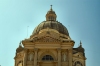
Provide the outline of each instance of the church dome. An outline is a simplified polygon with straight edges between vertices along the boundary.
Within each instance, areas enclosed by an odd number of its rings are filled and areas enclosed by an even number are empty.
[[[53,11],[52,6],[51,4],[51,9],[47,12],[46,17],[46,21],[41,22],[38,26],[34,29],[33,34],[34,35],[38,34],[40,30],[48,28],[57,30],[59,33],[64,34],[68,36],[69,36],[69,34],[67,28],[59,22],[57,20],[56,22],[56,17],[57,17],[55,12]]]
[[[59,22],[55,21],[43,21],[45,22],[41,22],[35,29],[34,28],[33,35],[38,34],[40,30],[48,28],[57,30],[58,32],[66,35],[69,36],[69,34],[67,28]]]

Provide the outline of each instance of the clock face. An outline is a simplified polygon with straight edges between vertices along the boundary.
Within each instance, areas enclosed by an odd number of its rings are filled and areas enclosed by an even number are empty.
[[[83,66],[81,62],[80,61],[76,61],[74,65],[75,66]]]

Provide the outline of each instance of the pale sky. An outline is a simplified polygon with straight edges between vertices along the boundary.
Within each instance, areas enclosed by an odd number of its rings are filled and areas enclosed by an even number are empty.
[[[57,16],[57,20],[63,24],[68,30],[69,34],[71,38],[71,39],[75,41],[75,43],[74,47],[78,47],[81,39],[82,43],[82,44],[85,50],[85,54],[87,59],[86,62],[86,66],[100,66],[100,49],[99,51],[100,43],[100,0],[0,0],[0,65],[3,66],[14,66],[14,58],[16,52],[16,48],[20,45],[19,44],[20,41],[26,39],[24,38],[29,38],[30,35],[32,35],[32,33],[35,27],[43,21],[45,20],[45,16],[47,12],[50,8],[51,3],[53,6],[53,10],[56,12]],[[27,26],[29,26],[28,29],[28,37],[27,34]]]

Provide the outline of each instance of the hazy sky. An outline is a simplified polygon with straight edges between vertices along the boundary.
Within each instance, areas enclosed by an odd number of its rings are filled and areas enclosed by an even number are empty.
[[[99,51],[100,43],[100,0],[0,0],[0,65],[3,66],[14,66],[14,59],[13,59],[15,55],[16,49],[19,45],[19,42],[24,39],[27,38],[31,35],[35,27],[40,23],[45,20],[45,16],[47,12],[50,8],[51,3],[53,6],[53,10],[56,12],[57,16],[57,20],[61,22],[68,30],[70,36],[75,42],[74,48],[79,46],[80,39],[82,42],[82,44],[85,49],[85,54],[87,59],[86,61],[86,65],[89,66],[100,66],[100,49]],[[28,37],[27,36],[27,26],[29,26],[28,29]]]

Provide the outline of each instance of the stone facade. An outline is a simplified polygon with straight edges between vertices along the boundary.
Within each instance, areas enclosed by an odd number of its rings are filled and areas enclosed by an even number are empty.
[[[30,37],[30,38],[23,40],[21,42],[19,46],[16,50],[16,54],[14,58],[15,60],[15,66],[86,66],[85,63],[86,57],[85,59],[84,47],[83,49],[81,44],[78,48],[73,48],[75,42],[71,39],[69,35],[66,35],[58,31],[59,30],[52,29],[47,26],[47,28],[41,30],[37,33],[35,32],[36,34],[34,35],[33,33]],[[54,22],[56,19],[56,17],[54,17]],[[47,18],[46,16],[47,20],[49,20],[48,16]],[[21,44],[24,46],[23,48],[21,45]],[[54,11],[52,14],[55,13]],[[51,9],[52,11],[52,6]],[[51,16],[51,11],[50,14]],[[52,20],[53,22],[53,19]]]

